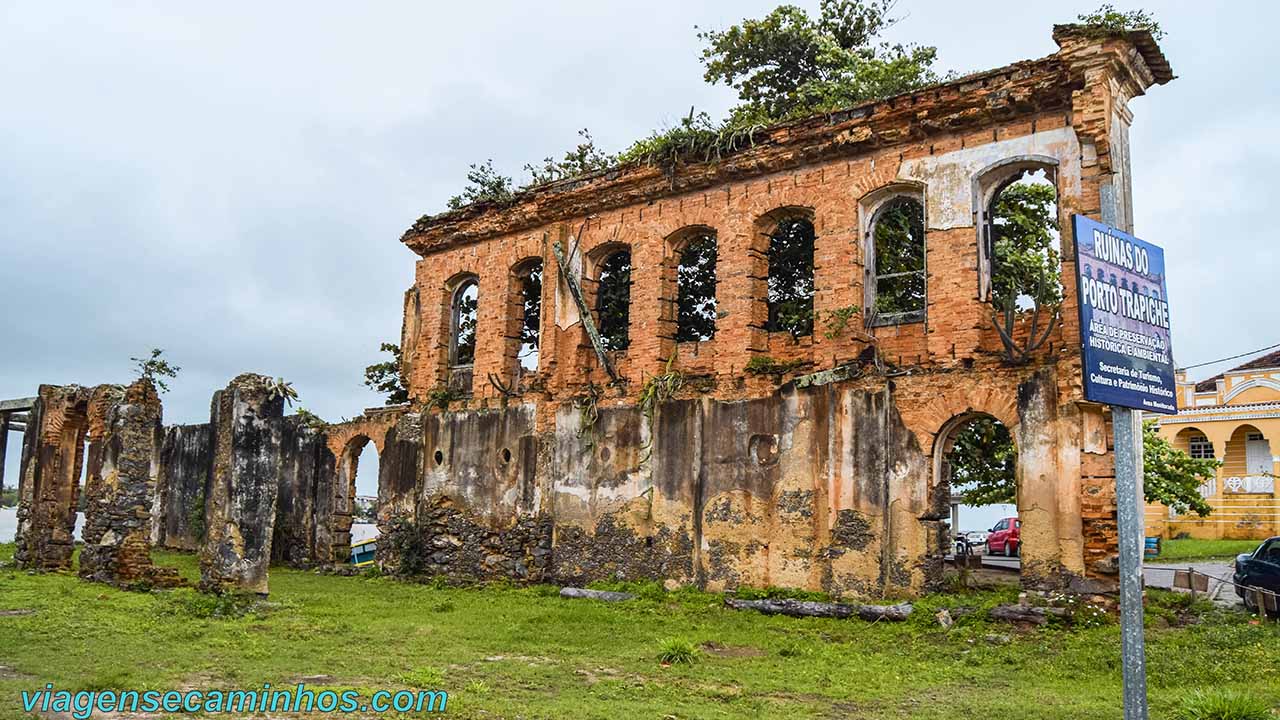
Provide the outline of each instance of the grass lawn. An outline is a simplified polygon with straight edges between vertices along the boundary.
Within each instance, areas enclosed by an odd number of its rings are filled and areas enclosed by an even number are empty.
[[[1055,626],[1024,632],[987,621],[981,612],[961,616],[949,631],[933,620],[942,607],[982,609],[1016,599],[1016,588],[923,598],[908,623],[770,617],[725,609],[718,596],[692,591],[665,593],[651,585],[644,599],[614,604],[560,599],[550,587],[451,588],[278,569],[272,571],[270,604],[238,617],[210,616],[216,604],[188,589],[148,594],[119,591],[62,574],[30,575],[11,567],[12,544],[0,547],[0,611],[0,718],[19,718],[18,691],[53,683],[56,689],[182,689],[283,687],[308,677],[308,687],[392,689],[422,687],[449,691],[447,717],[468,718],[1021,718],[1119,718],[1119,631],[1113,623],[1085,629]],[[1165,718],[1188,690],[1230,687],[1280,705],[1280,623],[1252,624],[1247,616],[1153,591],[1148,612],[1149,679],[1154,718]],[[694,662],[664,667],[656,658],[669,638],[685,639],[699,649]],[[157,558],[195,577],[193,557],[161,553]]]
[[[1149,561],[1155,564],[1182,561],[1219,559],[1220,560],[1234,560],[1235,556],[1242,553],[1252,553],[1262,542],[1255,540],[1226,540],[1176,539],[1163,541],[1160,555]]]

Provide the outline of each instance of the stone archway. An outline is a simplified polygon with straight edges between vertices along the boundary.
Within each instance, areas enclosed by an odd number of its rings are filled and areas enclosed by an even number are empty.
[[[979,496],[972,505],[1013,505],[1015,516],[1019,498],[1018,455],[1017,442],[1008,426],[993,415],[984,412],[970,411],[951,418],[940,430],[935,443],[932,460],[933,480],[931,487],[931,506],[937,511],[945,504],[950,515],[952,534],[965,530],[990,530],[993,523],[983,523],[981,527],[960,525],[959,507],[965,502],[960,498],[960,490],[967,488]],[[1005,556],[1021,555],[1021,540],[1019,536],[1010,540],[1000,539],[995,546]],[[987,518],[1003,523],[1008,517],[996,518]],[[974,552],[982,552],[985,547],[975,547]]]

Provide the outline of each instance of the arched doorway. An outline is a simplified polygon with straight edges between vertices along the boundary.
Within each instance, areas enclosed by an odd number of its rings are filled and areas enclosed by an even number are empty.
[[[1001,556],[1012,559],[1022,555],[1021,522],[1018,511],[1018,454],[1012,430],[993,415],[981,412],[968,412],[948,420],[939,433],[935,444],[933,501],[935,508],[949,507],[951,534],[945,546],[950,553]],[[1018,570],[1018,561],[1011,560],[1001,565],[1013,570]]]
[[[335,504],[338,534],[335,539],[335,559],[340,561],[351,560],[353,555],[358,562],[365,555],[371,555],[376,548],[369,545],[377,537],[378,483],[380,466],[377,448],[368,436],[361,434],[350,439],[347,443],[338,464]]]

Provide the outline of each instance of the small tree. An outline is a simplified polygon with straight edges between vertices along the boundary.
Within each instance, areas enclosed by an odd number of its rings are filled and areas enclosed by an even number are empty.
[[[991,298],[993,324],[999,332],[1007,361],[1015,363],[1026,362],[1032,353],[1044,344],[1057,321],[1062,299],[1060,256],[1057,249],[1058,230],[1056,190],[1051,184],[1019,181],[1009,185],[1000,192],[993,204],[991,231],[993,243]],[[1029,314],[1025,337],[1018,337],[1017,322]]]
[[[472,164],[467,174],[468,183],[460,195],[450,198],[447,204],[450,209],[455,210],[479,202],[487,202],[508,203],[514,198],[514,184],[512,178],[499,174],[493,166],[493,162],[491,158],[482,164]]]
[[[381,343],[380,352],[389,352],[393,359],[367,366],[365,370],[365,385],[376,391],[387,396],[385,404],[390,405],[402,404],[409,401],[408,393],[403,384],[401,373],[401,363],[402,353],[399,345],[390,343]]]
[[[617,162],[617,156],[605,153],[596,146],[589,130],[584,128],[578,132],[583,141],[572,150],[566,152],[562,160],[557,161],[550,157],[545,158],[541,165],[525,164],[525,170],[531,174],[531,185],[538,185],[564,178],[577,176],[608,168]]]
[[[964,503],[973,506],[1016,503],[1016,449],[1007,427],[994,418],[985,415],[974,418],[957,431],[951,451],[947,457],[951,470],[951,487],[959,491]]]
[[[1155,40],[1162,40],[1166,35],[1151,13],[1141,9],[1125,12],[1117,11],[1111,3],[1101,5],[1098,10],[1092,13],[1078,15],[1079,22],[1098,32],[1111,34],[1135,31],[1149,31]]]
[[[979,417],[958,431],[949,459],[952,489],[958,491],[967,505],[984,505],[1016,502],[1016,449],[1007,428],[993,419]],[[1147,502],[1165,504],[1180,513],[1193,512],[1202,517],[1209,515],[1212,508],[1199,493],[1199,486],[1214,477],[1220,462],[1210,459],[1197,459],[1174,447],[1159,434],[1156,421],[1145,421],[1143,431],[1144,473],[1144,497]]]
[[[699,39],[708,43],[701,56],[707,82],[725,84],[737,90],[740,104],[731,111],[731,123],[769,122],[841,108],[908,91],[938,80],[932,69],[937,48],[888,44],[878,40],[881,33],[897,21],[890,16],[895,0],[820,0],[818,18],[811,18],[803,8],[784,4],[761,19],[747,19],[727,29],[698,32]]]
[[[173,365],[161,357],[164,351],[159,348],[153,348],[150,352],[150,356],[145,358],[131,357],[130,360],[134,362],[136,375],[141,379],[151,380],[161,392],[168,392],[168,386],[163,378],[176,378],[181,369],[179,366]]]
[[[1199,487],[1214,476],[1221,463],[1213,459],[1197,459],[1174,447],[1158,433],[1156,421],[1148,420],[1143,425],[1144,479],[1145,496],[1148,502],[1160,502],[1180,513],[1193,512],[1202,517],[1209,515],[1212,509],[1199,492]]]

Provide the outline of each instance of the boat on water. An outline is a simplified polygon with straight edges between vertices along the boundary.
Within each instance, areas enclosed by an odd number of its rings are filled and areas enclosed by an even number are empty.
[[[374,564],[376,549],[376,538],[370,538],[353,543],[351,547],[350,562],[357,567],[362,567],[369,566]]]

